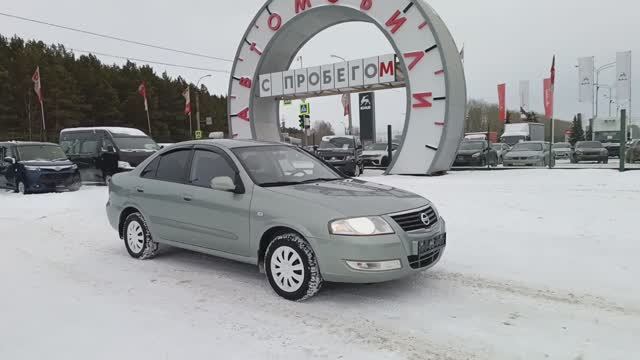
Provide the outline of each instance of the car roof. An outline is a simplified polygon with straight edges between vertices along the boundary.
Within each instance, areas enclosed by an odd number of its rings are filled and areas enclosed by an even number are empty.
[[[292,145],[280,142],[273,142],[261,141],[246,139],[205,139],[201,140],[189,141],[177,144],[175,145],[185,145],[183,144],[192,145],[212,145],[220,147],[229,149],[238,148],[255,147],[266,146],[292,146]]]
[[[11,141],[7,142],[0,142],[0,145],[19,145],[17,146],[24,145],[50,145],[59,146],[59,144],[52,143],[46,142],[25,141],[24,141]]]
[[[106,131],[112,134],[116,134],[130,136],[138,136],[142,137],[142,136],[146,137],[148,135],[139,129],[122,127],[78,127],[76,128],[68,128],[61,130],[61,134],[68,132],[81,132],[102,131]]]

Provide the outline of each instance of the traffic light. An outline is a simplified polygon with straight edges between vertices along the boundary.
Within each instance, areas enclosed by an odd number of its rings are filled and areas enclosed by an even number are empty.
[[[305,129],[305,115],[300,115],[299,118],[299,125],[300,129]]]

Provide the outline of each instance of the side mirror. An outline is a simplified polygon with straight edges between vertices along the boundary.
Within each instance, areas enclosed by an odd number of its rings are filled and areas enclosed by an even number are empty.
[[[9,163],[13,165],[15,165],[16,161],[14,158],[10,157],[5,157],[3,160],[4,162]]]
[[[226,176],[222,176],[220,177],[216,177],[211,180],[210,187],[215,190],[229,192],[235,192],[236,190],[236,186],[232,178]]]

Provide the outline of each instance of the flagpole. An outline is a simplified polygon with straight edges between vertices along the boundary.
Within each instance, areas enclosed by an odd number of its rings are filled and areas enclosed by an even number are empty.
[[[192,119],[192,115],[190,111],[189,114],[189,139],[193,139],[193,132]]]
[[[149,135],[151,138],[152,134],[150,119],[148,107],[147,105],[146,112],[148,123],[148,127]],[[146,102],[146,99],[145,100]]]
[[[43,141],[47,142],[47,135],[45,118],[43,101],[40,101],[41,109],[42,120],[43,136]]]

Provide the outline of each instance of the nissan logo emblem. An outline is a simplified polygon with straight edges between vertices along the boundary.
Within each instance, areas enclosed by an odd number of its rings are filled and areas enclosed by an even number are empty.
[[[421,221],[427,226],[431,225],[430,224],[430,220],[429,217],[427,213],[423,213],[421,214],[420,215]]]

